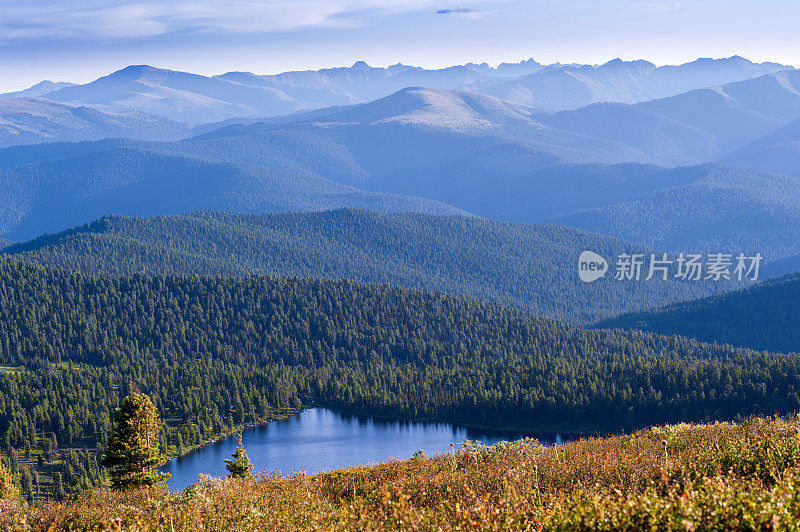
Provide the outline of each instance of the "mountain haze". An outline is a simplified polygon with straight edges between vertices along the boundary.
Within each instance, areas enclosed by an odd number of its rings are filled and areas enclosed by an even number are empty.
[[[273,212],[321,210],[345,206],[387,211],[417,211],[452,214],[465,212],[430,200],[363,191],[309,174],[282,175],[263,168],[240,166],[142,150],[127,146],[112,145],[76,157],[18,166],[0,171],[0,203],[6,207],[0,214],[0,235],[15,240],[32,238],[42,233],[59,231],[110,213],[137,215],[175,214],[195,210],[222,210],[230,212]]]
[[[378,70],[360,62],[349,68],[293,73],[266,80],[242,73],[211,78],[149,67],[130,67],[89,84],[59,89],[45,96],[76,101],[90,96],[98,106],[123,107],[141,100],[186,114],[214,112],[218,104],[247,107],[252,116],[259,106],[281,101],[298,113],[269,119],[231,118],[195,127],[145,115],[120,115],[43,100],[0,99],[0,108],[21,110],[6,113],[6,142],[52,142],[0,151],[3,212],[0,216],[0,236],[17,241],[79,225],[110,213],[151,216],[201,210],[217,210],[244,213],[298,212],[353,207],[384,211],[472,214],[486,218],[521,223],[555,222],[665,251],[761,251],[770,263],[799,254],[797,179],[735,166],[708,163],[754,138],[791,148],[792,121],[800,117],[799,77],[794,69],[752,77],[781,65],[756,66],[739,58],[663,70],[645,62],[613,62],[596,67],[520,65],[528,77],[580,70],[611,81],[613,72],[645,88],[644,79],[707,69],[716,80],[739,73],[749,79],[637,104],[595,103],[578,109],[550,112],[471,91],[411,86],[363,104],[353,91],[334,108],[302,110],[301,100],[268,84],[278,82],[318,92],[419,78],[449,80],[487,76],[499,84],[514,81],[480,65],[430,71],[400,65]],[[60,113],[61,123],[40,128],[26,140],[18,124],[34,115],[28,109],[39,105],[41,116]],[[69,144],[53,142],[69,136],[85,139],[104,136],[133,138]],[[99,132],[74,118],[75,113],[115,127]],[[148,135],[135,131],[134,119],[151,126]],[[44,198],[57,194],[65,199],[51,209]],[[792,162],[790,149],[780,170],[790,174]]]
[[[53,82],[49,80],[45,80],[34,85],[26,89],[18,91],[0,94],[0,99],[23,98],[32,98],[39,97],[51,92],[74,85],[73,83],[63,82]]]
[[[125,68],[88,84],[68,87],[46,94],[46,98],[60,102],[93,106],[104,111],[115,112],[133,110],[159,115],[177,121],[192,124],[224,120],[233,116],[250,117],[286,114],[306,107],[281,91],[270,87],[253,87],[217,78],[213,78],[182,72],[160,69],[144,65],[138,65]]]
[[[618,203],[554,217],[552,222],[605,234],[672,252],[697,252],[714,253],[761,252],[766,261],[773,261],[800,253],[800,179],[717,164],[655,171],[664,180],[650,191]]]
[[[477,92],[484,92],[517,103],[529,105],[548,110],[563,110],[574,109],[594,103],[605,102],[636,103],[676,95],[695,89],[749,79],[787,69],[782,65],[771,63],[756,64],[737,56],[725,59],[702,59],[682,65],[657,67],[649,62],[641,60],[628,62],[616,59],[601,65],[558,65],[545,68],[535,73],[510,81],[489,80],[474,83],[468,87]]]
[[[765,171],[789,175],[800,178],[800,118],[777,131],[737,150],[723,158],[724,161]]]
[[[800,118],[800,70],[787,70],[752,79],[693,91],[668,98],[638,104],[644,108],[713,134],[717,139],[722,155],[772,133],[796,119]]]
[[[77,213],[58,222],[49,209],[40,212],[51,221],[35,226],[36,215],[9,214],[28,202],[13,199],[3,235],[16,241],[74,226],[111,212],[135,215],[173,214],[195,210],[228,210],[259,213],[361,207],[384,211],[467,212],[487,218],[524,223],[553,222],[614,236],[657,249],[677,252],[712,249],[760,251],[771,261],[800,253],[796,231],[798,197],[797,180],[744,168],[711,164],[667,169],[643,163],[680,163],[709,158],[716,149],[715,136],[642,107],[619,104],[598,104],[579,110],[548,114],[477,93],[411,87],[370,103],[299,115],[297,121],[229,125],[180,142],[107,141],[22,147],[0,151],[0,165],[11,182],[36,182],[39,176],[90,176],[113,182],[119,172],[128,180],[151,183],[147,199],[139,199],[137,210],[123,210],[118,198],[104,210],[96,203],[90,216]],[[199,175],[214,176],[216,193],[175,193],[173,183],[189,184],[190,167],[197,167]],[[137,164],[122,164],[129,153],[136,153]],[[172,163],[182,179],[167,178]],[[783,237],[777,237],[770,227],[786,227]],[[220,198],[239,197],[230,204]],[[148,156],[159,163],[144,164]]]
[[[617,59],[602,65],[541,65],[531,59],[515,64],[504,63],[495,68],[485,64],[467,64],[432,70],[399,64],[384,68],[372,67],[360,60],[350,67],[329,68],[313,71],[294,71],[271,75],[261,75],[248,72],[231,72],[211,77],[157,68],[146,65],[133,65],[83,85],[63,87],[45,82],[27,91],[27,96],[42,96],[54,101],[91,106],[104,111],[117,112],[134,110],[193,125],[235,118],[259,118],[287,114],[300,110],[369,102],[409,87],[423,87],[484,93],[517,103],[548,110],[574,109],[598,102],[634,103],[678,94],[695,89],[749,79],[788,68],[772,63],[757,64],[735,56],[727,59],[701,59],[684,65],[657,67],[646,61],[625,62]],[[23,96],[26,91],[4,97]]]
[[[0,148],[18,145],[62,141],[72,141],[91,140],[115,137],[125,137],[146,140],[176,140],[184,137],[187,133],[186,126],[158,116],[147,115],[137,111],[127,111],[119,113],[102,112],[90,107],[63,104],[41,99],[0,99]]]

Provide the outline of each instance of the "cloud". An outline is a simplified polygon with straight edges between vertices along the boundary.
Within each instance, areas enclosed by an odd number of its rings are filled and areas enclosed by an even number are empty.
[[[435,14],[442,15],[450,15],[468,18],[482,18],[486,13],[486,11],[470,8],[460,7],[455,8],[438,9]]]
[[[435,12],[438,14],[446,15],[449,14],[463,15],[470,14],[474,12],[474,10],[470,8],[459,7],[457,8],[441,9]]]
[[[172,0],[168,1],[146,0],[0,0],[0,41],[47,39],[69,39],[82,40],[143,38],[177,32],[246,33],[259,33],[298,30],[313,27],[353,27],[363,25],[366,18],[376,14],[391,14],[431,9],[441,2],[436,0],[218,0]]]

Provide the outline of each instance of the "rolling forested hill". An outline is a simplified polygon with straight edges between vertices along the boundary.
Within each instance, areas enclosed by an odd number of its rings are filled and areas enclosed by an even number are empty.
[[[710,342],[715,342],[766,350],[784,352],[800,352],[800,275],[795,274],[768,281],[747,289],[713,296],[695,301],[672,305],[659,310],[628,314],[599,323],[597,327],[608,328],[639,329],[667,335],[675,334]]]
[[[412,125],[391,123],[368,126],[265,125],[235,126],[180,143],[141,143],[118,141],[22,147],[0,151],[0,202],[7,208],[0,212],[0,236],[20,241],[79,225],[108,214],[147,216],[202,210],[258,213],[323,210],[345,206],[392,212],[411,211],[447,214],[468,212],[486,218],[522,223],[557,223],[667,251],[760,251],[770,262],[800,253],[799,234],[800,179],[717,163],[670,169],[640,164],[572,164],[528,146],[505,142],[502,137],[484,137]],[[62,199],[53,206],[47,199],[55,193]]]
[[[554,217],[552,222],[616,237],[673,252],[736,253],[740,252],[761,253],[768,262],[800,254],[800,179],[718,164],[659,171],[665,180],[651,185],[651,191],[636,195],[620,202]]]
[[[800,177],[800,120],[796,120],[785,127],[771,134],[737,150],[725,157],[724,160],[728,162],[772,172]]]
[[[461,210],[427,199],[365,191],[326,179],[312,173],[204,160],[189,156],[168,154],[110,143],[98,150],[90,150],[68,158],[56,158],[35,164],[24,164],[0,171],[0,229],[0,235],[19,241],[81,224],[109,213],[146,216],[200,210],[220,210],[230,212],[265,212],[310,211],[346,206],[393,212],[421,211],[448,214],[465,214]]]
[[[240,275],[254,273],[348,279],[364,282],[388,283],[465,295],[501,303],[538,314],[583,324],[629,311],[658,307],[676,301],[702,297],[718,287],[713,284],[655,280],[648,282],[617,282],[611,276],[586,285],[577,278],[577,257],[587,248],[609,258],[624,252],[650,253],[646,248],[564,227],[545,225],[530,226],[488,221],[472,217],[448,217],[409,213],[387,214],[358,210],[339,210],[326,212],[270,215],[239,215],[212,212],[151,218],[107,217],[87,225],[11,247],[6,253],[24,260],[87,273],[159,273]]]
[[[64,482],[74,490],[98,481],[97,455],[109,426],[109,414],[120,399],[135,389],[150,394],[169,424],[161,447],[170,454],[265,417],[277,409],[314,403],[368,414],[533,430],[614,430],[669,422],[729,418],[740,415],[791,411],[800,407],[800,359],[792,355],[774,355],[637,332],[585,330],[476,300],[345,281],[285,279],[263,277],[89,276],[5,260],[0,263],[0,436],[4,452],[33,450],[49,459],[41,465],[64,473]],[[67,453],[80,452],[71,469],[54,460],[53,440]]]

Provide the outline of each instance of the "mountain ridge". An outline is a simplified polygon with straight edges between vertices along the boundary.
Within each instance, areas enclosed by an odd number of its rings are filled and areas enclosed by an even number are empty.
[[[0,99],[0,148],[18,145],[62,141],[98,140],[113,137],[126,137],[143,140],[177,140],[186,136],[188,132],[186,125],[161,117],[133,111],[114,113],[104,112],[87,106],[64,104],[41,98],[12,99]]]
[[[55,101],[93,106],[104,111],[136,110],[192,125],[236,118],[254,118],[280,115],[302,110],[372,101],[410,86],[418,86],[485,93],[518,103],[550,110],[574,109],[585,105],[609,100],[632,103],[678,94],[693,89],[747,79],[787,68],[773,63],[756,64],[734,55],[728,59],[702,60],[669,67],[658,67],[644,60],[632,61],[613,60],[601,65],[541,65],[531,59],[515,64],[503,63],[494,68],[488,65],[471,63],[436,69],[427,69],[399,64],[384,68],[372,67],[360,60],[352,66],[264,75],[247,72],[230,72],[214,76],[206,76],[143,65],[132,65],[85,84],[60,88],[39,95]]]
[[[578,279],[576,266],[579,254],[589,248],[610,257],[625,252],[651,253],[644,247],[574,229],[548,225],[518,225],[469,217],[403,213],[386,214],[352,209],[339,209],[325,212],[260,215],[205,212],[147,218],[111,216],[63,232],[12,245],[3,252],[5,256],[91,274],[129,275],[133,273],[203,275],[242,275],[259,274],[355,280],[359,282],[389,284],[469,296],[576,323],[591,323],[627,310],[658,307],[667,302],[697,298],[719,290],[718,285],[659,281],[628,283],[607,278],[587,286]]]
[[[81,224],[109,213],[140,215],[174,214],[195,210],[227,210],[231,212],[280,212],[298,210],[320,210],[345,206],[391,211],[425,211],[452,214],[468,214],[462,210],[428,199],[365,191],[306,172],[301,174],[281,174],[266,168],[202,159],[189,154],[169,153],[147,150],[145,146],[113,142],[85,146],[86,151],[75,157],[59,158],[0,170],[0,202],[8,208],[0,212],[0,235],[11,240],[19,240]],[[52,197],[59,197],[59,202],[53,204]]]
[[[765,171],[800,177],[800,118],[780,129],[732,152],[725,156],[720,160],[730,163],[754,168]]]
[[[678,335],[705,341],[777,352],[800,352],[800,336],[796,325],[800,317],[800,274],[795,273],[775,279],[771,279],[746,289],[716,295],[694,301],[671,305],[658,310],[628,314],[596,324],[597,328],[611,328],[643,330],[659,334]]]

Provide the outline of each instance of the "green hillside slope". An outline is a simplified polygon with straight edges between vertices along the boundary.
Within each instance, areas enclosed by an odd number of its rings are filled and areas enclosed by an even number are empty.
[[[25,260],[88,273],[164,273],[226,275],[257,273],[343,279],[382,283],[468,295],[576,323],[590,323],[625,312],[653,308],[674,302],[702,297],[721,287],[717,284],[654,280],[649,282],[619,282],[610,277],[585,285],[577,277],[577,258],[587,248],[610,258],[624,252],[649,253],[646,248],[564,227],[548,225],[518,225],[465,217],[448,217],[409,213],[386,214],[357,210],[338,210],[325,212],[270,215],[237,215],[211,212],[150,218],[107,217],[88,225],[14,246],[6,253]]]
[[[668,335],[675,334],[707,341],[781,352],[800,352],[800,275],[794,274],[757,285],[748,289],[722,294],[699,300],[673,305],[659,310],[628,314],[599,323],[597,327],[610,328],[640,329]]]

